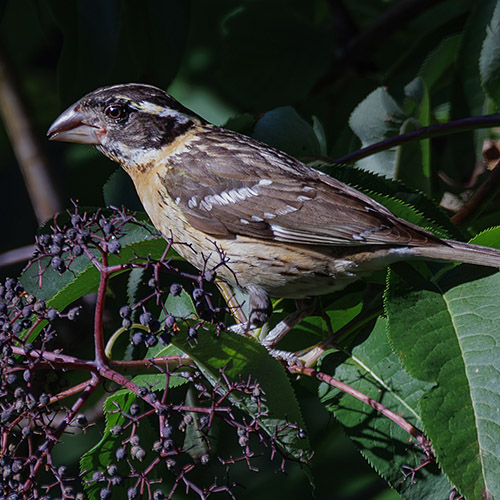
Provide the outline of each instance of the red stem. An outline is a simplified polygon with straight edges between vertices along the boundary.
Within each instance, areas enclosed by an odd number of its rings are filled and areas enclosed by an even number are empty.
[[[103,328],[103,320],[105,300],[105,295],[109,279],[108,260],[107,252],[102,252],[102,265],[100,269],[100,280],[97,295],[94,322],[95,359],[98,365],[102,367],[106,365],[108,360],[105,352],[105,348]]]
[[[419,430],[399,415],[393,412],[377,401],[364,394],[357,390],[325,373],[319,372],[311,368],[295,365],[288,367],[290,372],[301,374],[316,378],[350,395],[373,408],[391,420],[412,436],[416,438],[419,443],[425,442],[425,437],[422,431]]]

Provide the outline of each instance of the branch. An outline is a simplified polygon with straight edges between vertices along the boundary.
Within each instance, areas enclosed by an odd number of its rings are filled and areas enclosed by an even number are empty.
[[[37,139],[37,135],[34,130],[31,118],[33,114],[23,102],[20,91],[20,86],[13,75],[13,71],[6,55],[4,47],[0,44],[0,111],[27,188],[36,217],[40,224],[49,219],[62,208],[61,198],[53,180],[53,176],[50,171],[49,164]]]
[[[313,369],[297,365],[293,365],[288,367],[289,372],[310,376],[328,384],[355,398],[371,407],[395,423],[405,431],[415,438],[420,445],[428,445],[427,440],[423,432],[416,428],[402,417],[393,412],[377,401],[344,383],[336,379],[331,376]]]
[[[442,136],[476,129],[496,127],[500,125],[500,114],[492,114],[466,118],[445,123],[423,127],[413,131],[386,139],[331,161],[334,163],[352,163],[382,151],[416,140],[420,140]]]

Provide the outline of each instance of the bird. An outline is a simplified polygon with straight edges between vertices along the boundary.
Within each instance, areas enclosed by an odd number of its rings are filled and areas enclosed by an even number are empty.
[[[177,252],[198,269],[215,268],[217,278],[249,294],[249,312],[245,328],[258,328],[267,322],[272,312],[272,298],[305,299],[341,290],[355,281],[396,262],[417,259],[468,263],[483,266],[500,267],[500,250],[440,238],[431,232],[398,217],[381,204],[359,191],[273,147],[236,132],[211,124],[156,86],[135,83],[103,87],[89,93],[70,106],[52,123],[47,133],[49,140],[80,143],[94,146],[106,156],[120,165],[131,178],[144,208],[156,229],[166,238],[172,241]]]

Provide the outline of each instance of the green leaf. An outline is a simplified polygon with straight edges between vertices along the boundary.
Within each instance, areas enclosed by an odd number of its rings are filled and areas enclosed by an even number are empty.
[[[350,127],[362,142],[362,146],[365,147],[393,136],[398,135],[403,124],[407,117],[403,111],[385,88],[380,87],[367,96],[354,110],[349,120]],[[389,178],[394,178],[396,169],[396,150],[390,149],[361,160],[357,163],[360,168],[383,175]]]
[[[500,4],[497,3],[486,31],[487,33],[482,46],[479,63],[481,82],[488,96],[493,99],[498,106],[500,103]]]
[[[207,379],[214,385],[221,380],[221,369],[229,381],[236,383],[249,380],[256,381],[264,393],[265,400],[260,410],[250,395],[232,393],[230,397],[233,403],[252,418],[259,418],[260,426],[270,436],[274,436],[277,428],[288,423],[295,423],[304,430],[304,424],[297,400],[289,380],[280,362],[270,356],[266,349],[255,341],[245,337],[229,333],[217,337],[212,333],[199,330],[197,345],[192,346],[185,336],[174,336],[173,343],[192,358]],[[281,446],[294,457],[307,456],[309,448],[308,439],[299,439],[296,429],[287,429],[279,434]]]
[[[106,422],[105,430],[101,440],[93,447],[83,455],[80,461],[80,467],[81,473],[84,479],[83,484],[90,499],[95,500],[101,499],[99,493],[104,483],[91,482],[92,476],[95,471],[106,471],[106,467],[111,463],[117,464],[121,475],[126,476],[130,473],[130,467],[124,461],[118,462],[115,455],[116,451],[120,446],[123,439],[121,435],[113,435],[110,430],[116,425],[124,426],[128,421],[117,409],[127,412],[132,404],[136,400],[136,396],[128,390],[123,389],[118,391],[106,399],[104,406],[104,411]]]
[[[413,141],[403,144],[397,148],[397,152],[394,177],[400,180],[409,186],[418,189],[426,194],[430,194],[430,179],[428,151],[428,140],[426,148],[423,144],[426,140],[422,141]],[[404,134],[418,129],[422,126],[413,118],[408,118],[403,124],[399,133]]]
[[[291,106],[284,106],[265,113],[256,123],[252,136],[254,138],[286,152],[294,157],[299,158],[306,156],[321,155],[321,148],[316,134],[312,126],[300,117],[300,115]]]
[[[498,307],[500,296],[500,274],[469,266],[457,266],[437,284],[425,289],[418,289],[391,271],[386,296],[386,310],[389,322],[389,338],[409,375],[434,385],[420,400],[421,417],[426,435],[430,438],[441,468],[466,498],[491,498],[500,496],[500,415],[498,411],[500,404],[500,371],[497,363],[500,358],[500,311]]]
[[[428,89],[431,91],[440,84],[442,85],[445,74],[450,71],[457,58],[462,38],[462,34],[456,34],[443,39],[435,49],[429,53],[421,67],[418,75],[423,79]]]
[[[410,445],[410,436],[393,422],[369,406],[323,382],[319,388],[319,395],[326,406],[343,426],[362,454],[382,477],[406,499],[446,499],[452,487],[435,466],[428,465],[416,472],[414,485],[410,477],[404,478],[404,474],[410,472],[409,468],[416,468],[422,464],[423,451],[415,445]],[[368,338],[353,348],[349,358],[341,353],[327,356],[322,362],[321,370],[331,374],[336,378],[376,400],[417,427],[421,426],[418,408],[418,400],[432,384],[415,379],[405,372],[397,357],[392,351],[387,339],[385,319],[379,318]]]
[[[428,195],[431,195],[431,170],[430,139],[424,139],[417,141],[411,141],[401,145],[398,149],[398,160],[397,173],[396,177],[400,179],[408,185],[417,189]],[[405,94],[407,97],[407,104],[414,108],[413,113],[414,119],[410,118],[404,122],[400,132],[402,134],[423,127],[430,125],[431,121],[430,99],[427,86],[421,77],[417,77],[405,87]]]

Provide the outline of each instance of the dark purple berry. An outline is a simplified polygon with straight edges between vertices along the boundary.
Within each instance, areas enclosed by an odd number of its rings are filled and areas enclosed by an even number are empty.
[[[133,500],[137,498],[137,494],[138,494],[137,488],[133,487],[130,487],[127,491],[127,496],[128,500]]]
[[[40,301],[36,301],[34,305],[34,310],[36,313],[40,313],[44,311],[46,307],[46,305],[44,301],[42,300],[38,300]]]
[[[112,435],[116,435],[120,434],[123,430],[122,426],[118,425],[116,425],[112,427],[110,431]]]
[[[77,243],[81,245],[85,245],[90,239],[90,235],[88,231],[81,231],[79,235],[77,237]]]
[[[147,348],[152,347],[153,347],[157,345],[158,343],[158,338],[157,336],[152,334],[148,334],[145,338],[144,342]]]
[[[67,314],[68,319],[71,321],[75,320],[79,315],[81,310],[80,306],[77,306],[70,309]]]
[[[7,278],[5,282],[5,288],[8,290],[13,290],[16,284],[16,282],[14,279],[10,278]]]
[[[66,238],[71,241],[72,241],[76,238],[77,234],[76,230],[73,228],[69,228],[66,232]]]
[[[82,219],[81,218],[79,215],[73,215],[71,218],[71,223],[73,227],[78,226],[80,223]]]
[[[21,321],[17,321],[19,322],[14,323],[12,327],[12,333],[16,334],[20,333],[23,329],[23,326]]]
[[[26,319],[21,322],[22,326],[22,329],[29,329],[32,325],[32,324],[31,320],[27,319]]]
[[[103,230],[107,235],[112,234],[115,230],[115,225],[110,222],[108,222],[102,225]]]
[[[66,270],[66,266],[64,262],[60,257],[56,256],[51,259],[51,264],[52,268],[61,274]]]
[[[54,235],[53,236],[53,243],[62,247],[64,245],[64,241],[65,239],[63,234],[59,233],[58,233]]]
[[[62,252],[62,248],[58,245],[55,243],[51,245],[50,252],[53,255],[60,255]]]
[[[138,346],[142,344],[144,341],[144,336],[142,332],[140,331],[135,331],[132,336],[131,338],[131,342],[134,346]]]
[[[204,294],[204,290],[200,288],[195,288],[193,291],[192,295],[194,300],[197,301],[201,300],[203,298]]]
[[[133,446],[131,449],[131,457],[136,460],[141,461],[145,458],[146,454],[145,450],[142,447],[138,446]]]
[[[121,318],[130,318],[130,317],[132,313],[132,308],[127,305],[125,305],[121,307],[119,311],[119,314]]]
[[[159,321],[155,319],[152,319],[148,324],[149,329],[153,332],[157,332],[160,328],[161,325]]]
[[[172,294],[174,296],[179,296],[182,292],[182,285],[181,285],[177,283],[174,283],[170,285],[170,294]]]
[[[28,318],[32,315],[33,307],[34,306],[28,305],[22,309],[22,317],[26,319],[27,318]]]
[[[164,331],[160,334],[159,339],[160,343],[165,346],[169,345],[171,342],[173,337],[171,333],[166,331]]]
[[[100,491],[100,497],[98,497],[102,500],[107,500],[111,498],[112,493],[110,489],[108,488],[102,488]]]
[[[63,465],[64,466],[59,466],[57,470],[57,474],[61,477],[66,477],[68,473],[68,467]]]
[[[107,467],[107,471],[109,476],[112,477],[118,474],[118,467],[114,464],[109,464]]]
[[[51,236],[47,234],[43,234],[38,237],[37,240],[38,245],[43,248],[48,246],[51,244],[52,238]]]
[[[122,321],[122,327],[126,329],[129,329],[132,325],[132,321],[130,319],[126,318],[125,317]]]
[[[165,319],[165,327],[169,329],[170,329],[174,326],[175,322],[175,318],[173,316],[169,315],[167,315]]]
[[[118,461],[125,459],[126,455],[126,451],[124,447],[120,447],[122,448],[118,448],[115,453],[115,456]]]
[[[139,321],[142,325],[147,326],[153,319],[153,317],[151,313],[146,311],[146,312],[141,313],[139,317]]]
[[[188,338],[193,339],[191,340],[196,340],[197,336],[197,329],[193,327],[189,327],[188,332],[187,331]]]
[[[111,240],[113,241],[108,242],[108,247],[107,245],[108,252],[112,254],[116,254],[120,252],[121,248],[121,244],[116,240]]]
[[[82,246],[77,244],[78,245],[74,245],[72,249],[72,254],[74,257],[78,257],[82,255],[83,254],[83,250]]]
[[[45,394],[41,394],[39,398],[39,403],[41,406],[45,406],[50,403],[50,399],[49,395]]]
[[[50,320],[55,320],[59,315],[58,311],[57,310],[53,308],[49,308],[49,309],[47,312],[47,319]]]
[[[83,427],[87,425],[88,423],[87,417],[83,414],[78,414],[75,419],[75,422],[78,426]]]
[[[134,403],[130,407],[129,412],[131,416],[135,416],[139,413],[140,409],[139,405]]]

